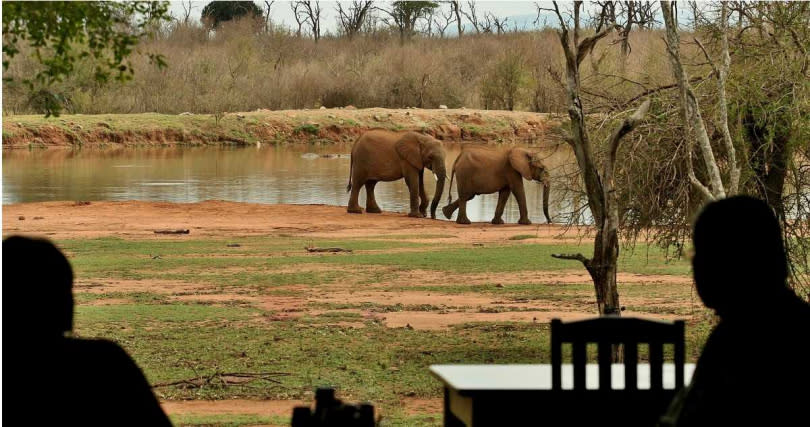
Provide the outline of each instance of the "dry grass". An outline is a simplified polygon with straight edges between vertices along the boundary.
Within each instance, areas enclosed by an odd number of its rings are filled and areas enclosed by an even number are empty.
[[[134,57],[136,73],[133,82],[100,87],[93,81],[91,63],[80,63],[71,77],[54,88],[69,99],[68,112],[84,114],[158,112],[163,113],[237,111],[250,111],[258,109],[294,109],[342,106],[402,108],[407,106],[435,108],[442,104],[452,107],[505,109],[496,92],[509,90],[499,72],[516,57],[518,70],[510,69],[519,79],[514,102],[514,109],[548,112],[563,112],[564,90],[557,77],[562,74],[562,55],[559,40],[554,30],[445,38],[417,38],[403,45],[397,37],[382,33],[350,40],[343,38],[322,38],[319,43],[282,32],[254,33],[250,25],[235,23],[212,34],[196,26],[177,26],[142,44],[139,50],[164,54],[170,66],[162,71],[149,65],[145,57]],[[669,83],[671,78],[659,32],[635,32],[631,38],[632,51],[627,58],[622,58],[618,46],[611,45],[610,38],[598,45],[594,55],[583,64],[583,82],[597,91],[607,91],[616,96],[639,93],[640,86],[615,77],[610,82],[593,76],[596,69],[603,74],[620,75],[641,84],[653,86]],[[32,113],[25,90],[3,83],[3,109],[8,114]],[[5,74],[17,78],[29,74],[36,65],[32,59],[20,54]]]

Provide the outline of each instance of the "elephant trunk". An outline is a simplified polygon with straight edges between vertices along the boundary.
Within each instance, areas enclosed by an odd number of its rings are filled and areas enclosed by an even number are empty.
[[[434,170],[436,174],[437,178],[436,187],[435,193],[431,203],[430,209],[431,213],[431,218],[436,219],[436,210],[442,196],[445,185],[446,175],[446,171],[445,166],[441,165]]]
[[[543,212],[546,218],[547,223],[552,223],[548,208],[549,202],[550,189],[550,185],[547,180],[543,182],[543,201],[542,199],[543,207]]]

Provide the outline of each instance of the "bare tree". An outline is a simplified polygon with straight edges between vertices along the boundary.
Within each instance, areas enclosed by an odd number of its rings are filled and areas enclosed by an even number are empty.
[[[468,12],[466,12],[462,9],[460,9],[460,13],[464,15],[472,25],[476,32],[476,33],[480,34],[482,32],[481,23],[478,18],[476,8],[476,4],[474,0],[469,0],[467,3],[468,8]]]
[[[446,11],[442,8],[439,13],[432,13],[431,18],[441,39],[444,38],[448,27],[453,23],[456,22],[456,19],[451,5],[451,9]]]
[[[372,10],[373,1],[361,1],[353,0],[351,6],[344,9],[340,2],[336,2],[338,15],[338,23],[343,33],[351,39],[362,30],[364,24],[367,17]]]
[[[703,158],[709,183],[705,184],[699,180],[695,174],[691,157],[692,149],[687,149],[688,160],[687,164],[690,182],[699,191],[706,201],[727,197],[727,192],[722,180],[720,172],[698,101],[680,58],[680,38],[677,27],[677,19],[669,1],[660,1],[666,29],[667,50],[673,73],[679,88],[681,104],[681,114],[684,122],[692,131]],[[734,147],[728,140],[726,148],[730,150],[730,157],[733,158]],[[723,56],[724,60],[725,73],[727,73],[727,64],[724,59],[728,56],[726,43],[726,51]],[[725,88],[721,87],[722,98],[725,98]],[[725,77],[719,79],[721,85],[725,85]],[[737,178],[739,173],[737,165],[733,164],[733,168],[737,170]],[[736,188],[730,188],[732,195]]]
[[[659,12],[659,10],[655,2],[645,1],[643,2],[640,1],[636,2],[634,20],[640,30],[652,30],[659,21],[656,18]]]
[[[460,2],[457,0],[448,1],[449,5],[450,3],[452,13],[454,16],[455,21],[457,25],[457,29],[458,37],[461,38],[463,31],[463,24],[461,18],[461,11]]]
[[[493,28],[496,34],[502,34],[508,31],[508,17],[501,18],[491,13],[487,13],[488,20],[487,18],[488,23],[491,19],[491,27],[490,31],[491,33]]]
[[[289,3],[293,13],[293,16],[297,24],[296,37],[300,37],[302,32],[302,28],[304,24],[308,22],[308,18],[304,10],[304,6],[302,1],[293,1]]]
[[[265,31],[269,31],[271,22],[270,19],[271,13],[271,9],[273,5],[275,2],[275,0],[265,0],[263,1],[264,5],[264,27]]]
[[[320,2],[318,1],[303,0],[294,2],[301,4],[300,11],[305,17],[305,22],[309,27],[315,42],[318,42],[321,36],[321,28],[320,24],[321,14]]]
[[[632,131],[643,119],[650,106],[649,100],[645,102],[616,129],[606,143],[605,157],[602,162],[597,162],[585,120],[586,116],[581,98],[580,65],[599,41],[618,27],[614,22],[592,35],[585,37],[581,34],[581,12],[583,1],[576,1],[573,5],[573,28],[567,23],[555,1],[553,11],[559,19],[560,27],[558,33],[565,57],[567,104],[570,121],[570,134],[567,139],[574,152],[584,185],[588,203],[593,219],[596,232],[592,257],[588,258],[581,254],[554,254],[555,258],[577,260],[585,266],[594,283],[598,310],[601,315],[620,315],[619,297],[616,280],[619,249],[618,229],[620,218],[614,177],[617,163],[617,156],[622,138]]]
[[[183,24],[188,24],[190,20],[190,17],[192,13],[193,9],[197,8],[197,6],[193,5],[193,1],[190,0],[186,1],[185,0],[180,2],[183,10]]]

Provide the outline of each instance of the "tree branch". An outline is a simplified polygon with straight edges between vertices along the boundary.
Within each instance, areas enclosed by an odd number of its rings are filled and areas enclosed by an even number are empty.
[[[613,166],[621,139],[635,128],[644,118],[649,110],[651,103],[652,102],[648,99],[640,106],[634,114],[626,119],[618,129],[614,132],[609,141],[608,157],[606,165],[606,169]],[[607,177],[608,173],[605,174]]]
[[[598,41],[606,36],[616,29],[621,29],[621,25],[613,24],[600,32],[592,36],[584,38],[577,48],[577,56],[576,60],[578,66],[583,61],[585,57],[589,54]]]
[[[664,90],[670,89],[678,87],[679,83],[673,83],[646,90],[635,96],[629,99],[619,106],[620,108],[629,105],[642,98],[646,96],[660,92]],[[707,79],[713,76],[715,72],[712,72],[707,75],[702,77],[694,77],[689,79],[689,84],[697,83]]]
[[[567,260],[573,260],[580,261],[586,268],[586,269],[590,267],[591,260],[585,257],[584,255],[578,253],[576,254],[551,254],[552,258]]]

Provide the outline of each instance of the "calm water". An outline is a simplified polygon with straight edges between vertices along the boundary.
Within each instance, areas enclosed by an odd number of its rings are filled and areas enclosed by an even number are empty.
[[[346,190],[349,172],[348,145],[296,146],[159,148],[13,150],[4,150],[2,158],[2,190],[3,204],[26,202],[68,200],[136,200],[182,202],[194,202],[212,199],[269,204],[323,204],[345,206],[349,200]],[[408,192],[403,180],[390,183],[380,182],[376,187],[377,200],[383,210],[402,212],[408,211]],[[472,221],[489,221],[493,216],[498,194],[477,197],[468,203],[468,215]],[[535,222],[543,222],[541,184],[526,183],[530,218]],[[546,161],[552,172],[571,162],[571,154],[566,150],[549,151]],[[552,189],[550,210],[552,215],[569,208],[562,197]],[[516,222],[519,216],[517,204],[511,196],[504,215],[506,222]],[[448,174],[460,148],[451,144],[448,148]],[[426,173],[426,186],[429,197],[434,193],[435,179]],[[446,204],[447,188],[445,190],[440,207]],[[365,192],[361,191],[361,206],[365,206]]]

